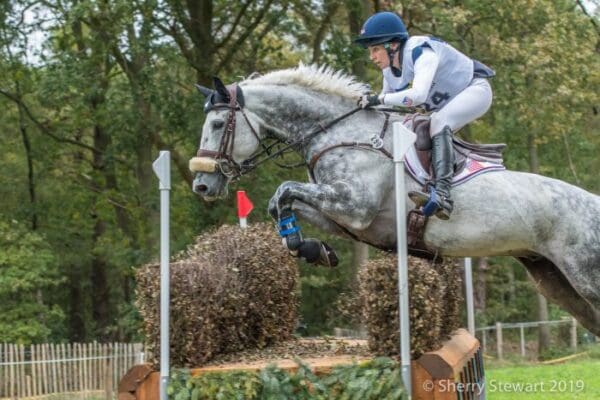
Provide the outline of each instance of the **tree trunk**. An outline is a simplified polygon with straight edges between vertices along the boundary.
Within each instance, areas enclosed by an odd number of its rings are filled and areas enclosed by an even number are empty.
[[[19,125],[26,156],[28,171],[28,188],[30,204],[30,209],[31,227],[33,231],[37,230],[38,225],[37,216],[36,191],[35,190],[34,171],[31,145],[27,131],[25,121],[25,117],[22,104],[19,101],[18,105],[19,117]],[[16,94],[20,101],[22,99],[19,81],[16,81]]]
[[[71,342],[83,342],[87,340],[87,334],[83,315],[82,311],[83,307],[83,300],[81,284],[82,276],[80,272],[81,267],[78,265],[71,265],[70,268],[71,272],[69,275],[69,311],[68,315],[69,331],[69,338]]]
[[[480,257],[477,262],[474,290],[474,308],[476,313],[484,313],[486,309],[487,292],[486,289],[486,276],[489,265],[486,257]]]
[[[529,156],[530,172],[535,173],[539,173],[539,162],[537,149],[537,145],[535,141],[535,134],[529,132],[528,137],[528,144]],[[538,355],[542,354],[549,348],[550,342],[550,331],[548,325],[540,325],[538,339]],[[537,319],[540,321],[544,321],[548,320],[548,308],[546,299],[538,290],[537,294],[538,304],[538,314]]]
[[[365,0],[354,0],[349,3],[348,14],[348,18],[350,34],[352,38],[359,36],[362,25],[366,19],[366,15],[369,9],[369,2]],[[356,57],[352,64],[352,73],[361,80],[366,80],[366,66],[364,57]]]

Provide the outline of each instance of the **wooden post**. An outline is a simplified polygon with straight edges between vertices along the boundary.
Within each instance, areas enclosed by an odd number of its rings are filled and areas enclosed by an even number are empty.
[[[56,347],[54,343],[50,343],[50,361],[53,363],[49,365],[53,366],[52,367],[52,393],[58,393],[58,375],[56,361],[57,357],[56,356]]]
[[[24,387],[24,375],[23,366],[24,365],[20,364],[21,360],[21,345],[15,345],[15,349],[16,367],[16,371],[17,379],[16,377],[17,385],[17,397],[24,397],[25,392]]]
[[[496,327],[497,347],[497,356],[499,360],[503,359],[502,349],[503,345],[502,336],[502,323],[500,322],[496,322]]]
[[[524,357],[526,356],[525,351],[525,342],[524,329],[524,325],[522,324],[520,324],[520,342],[521,352],[521,356]]]
[[[9,380],[10,388],[9,397],[13,398],[16,397],[16,384],[15,380],[16,376],[15,371],[15,365],[13,364],[15,361],[14,346],[13,344],[9,344],[9,362],[12,365],[9,365],[10,371],[9,376]]]
[[[62,357],[61,370],[61,372],[63,376],[62,389],[63,387],[64,392],[68,392],[68,381],[69,377],[68,370],[68,360],[67,351],[67,347],[64,343],[60,344],[60,345]]]
[[[56,344],[56,360],[61,360],[60,362],[56,361],[57,369],[57,389],[60,394],[66,392],[64,385],[65,374],[63,373],[64,363],[64,354],[61,344]]]
[[[27,397],[30,398],[32,397],[32,380],[30,375],[26,375],[26,387]]]
[[[47,360],[47,344],[41,344],[40,362],[42,380],[42,384],[40,385],[42,388],[42,394],[47,394],[49,393],[48,388],[47,369],[47,365],[45,361]]]
[[[487,329],[483,329],[482,334],[482,349],[484,354],[487,354]]]
[[[113,395],[114,383],[115,382],[114,377],[114,370],[116,366],[116,361],[114,357],[116,349],[112,343],[109,343],[109,350],[110,360],[109,358],[110,363],[108,369],[107,376],[108,380],[107,385],[109,388],[111,393],[111,397]]]
[[[78,375],[78,386],[77,391],[80,391],[78,392],[84,391],[84,380],[83,369],[81,365],[82,361],[80,359],[78,362],[77,360],[78,368],[77,367]],[[77,351],[76,358],[81,359],[83,356],[82,348],[82,344],[78,343],[77,342],[76,347]]]
[[[577,320],[574,318],[572,318],[571,331],[571,347],[573,352],[577,352]]]
[[[113,391],[112,368],[113,364],[112,359],[112,344],[105,344],[105,350],[104,354],[108,357],[104,361],[104,367],[105,365],[104,374],[104,384],[106,400],[113,400]]]

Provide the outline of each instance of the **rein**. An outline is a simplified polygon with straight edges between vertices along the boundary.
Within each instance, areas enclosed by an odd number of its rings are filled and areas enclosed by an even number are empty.
[[[312,139],[337,123],[363,109],[359,106],[347,112],[324,124],[318,122],[318,127],[305,136],[290,143],[279,141],[267,146],[260,137],[247,116],[242,105],[238,102],[237,95],[238,88],[237,83],[227,86],[230,96],[228,103],[214,103],[213,108],[224,108],[229,109],[226,126],[220,143],[218,151],[199,149],[196,157],[212,159],[224,175],[231,179],[237,179],[255,169],[260,165],[281,155],[293,148]],[[240,164],[233,159],[237,110],[241,112],[252,133],[262,148]],[[349,146],[374,149],[379,151],[391,158],[390,154],[382,148],[382,143],[344,143],[327,148],[314,155],[309,162],[305,161],[294,166],[307,165],[312,177],[312,169],[322,154],[337,147]],[[388,124],[389,114],[386,113],[386,119],[380,136],[382,140]],[[274,152],[271,151],[275,146],[285,143],[283,147]]]

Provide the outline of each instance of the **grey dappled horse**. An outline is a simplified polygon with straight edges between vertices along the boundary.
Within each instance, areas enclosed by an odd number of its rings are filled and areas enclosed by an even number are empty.
[[[307,182],[286,181],[281,184],[269,202],[269,211],[276,220],[290,207],[299,218],[331,233],[360,240],[378,248],[390,250],[396,248],[394,177],[394,163],[382,152],[366,147],[334,147],[343,142],[365,142],[371,136],[380,134],[384,125],[384,113],[374,110],[362,110],[352,113],[358,96],[367,90],[366,86],[343,74],[326,68],[300,65],[296,68],[278,71],[252,79],[245,79],[230,93],[217,78],[215,91],[198,87],[207,98],[206,115],[198,154],[201,166],[191,167],[197,172],[192,189],[208,201],[225,196],[232,171],[242,169],[269,137],[288,144],[308,161],[325,148],[334,146],[317,160]],[[425,246],[443,256],[463,257],[492,256],[513,256],[524,264],[545,296],[559,304],[596,335],[600,335],[600,197],[567,183],[535,174],[505,170],[483,174],[453,189],[455,208],[449,221],[430,218],[424,234]],[[392,114],[384,139],[384,149],[392,150],[391,122],[403,120],[402,114]],[[318,134],[319,126],[344,114],[349,115]],[[406,191],[421,189],[421,185],[407,176]],[[407,197],[407,209],[413,207]]]

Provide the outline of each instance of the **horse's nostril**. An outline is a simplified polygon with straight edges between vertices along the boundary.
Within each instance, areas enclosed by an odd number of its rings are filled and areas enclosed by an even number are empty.
[[[200,185],[196,185],[196,192],[203,193],[207,191],[208,189],[207,185],[203,184],[198,184]]]

